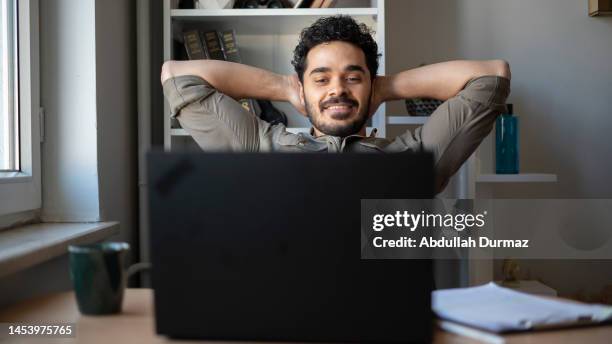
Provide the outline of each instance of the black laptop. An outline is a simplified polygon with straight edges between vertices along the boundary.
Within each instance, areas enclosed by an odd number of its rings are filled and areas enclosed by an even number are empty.
[[[424,154],[223,154],[151,152],[148,156],[148,182],[152,268],[157,333],[176,338],[230,340],[337,341],[388,341],[427,342],[431,340],[433,316],[429,305],[433,282],[432,263],[427,260],[361,260],[360,255],[360,199],[432,198],[433,194],[432,157]]]

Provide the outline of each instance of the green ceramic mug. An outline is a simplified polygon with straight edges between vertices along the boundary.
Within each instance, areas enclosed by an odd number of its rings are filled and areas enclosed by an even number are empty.
[[[113,314],[121,312],[123,298],[127,277],[124,269],[125,257],[130,245],[123,242],[105,242],[96,244],[84,245],[70,245],[68,249],[70,261],[70,271],[79,310],[83,315],[94,315]]]

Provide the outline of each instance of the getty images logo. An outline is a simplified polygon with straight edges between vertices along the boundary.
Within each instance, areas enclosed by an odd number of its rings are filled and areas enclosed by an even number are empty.
[[[423,211],[416,214],[405,211],[396,211],[396,214],[375,214],[373,217],[373,223],[372,228],[375,232],[379,232],[387,228],[405,228],[413,232],[420,228],[452,228],[457,231],[462,231],[466,229],[480,228],[484,227],[487,211],[476,214],[430,214]]]

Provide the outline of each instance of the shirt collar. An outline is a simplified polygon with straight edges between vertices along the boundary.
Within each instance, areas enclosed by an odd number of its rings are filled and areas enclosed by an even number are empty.
[[[346,137],[357,137],[364,138],[369,137],[367,138],[372,138],[376,137],[377,132],[377,128],[373,128],[369,136],[364,136],[356,134],[350,135]],[[311,127],[309,133],[311,137],[315,139],[322,138],[323,138],[330,135],[324,135],[317,137],[315,137],[315,134],[314,127]],[[340,139],[340,137],[337,138]]]

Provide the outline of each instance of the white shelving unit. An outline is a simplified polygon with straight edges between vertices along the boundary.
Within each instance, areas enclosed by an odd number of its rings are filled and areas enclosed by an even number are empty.
[[[250,18],[273,17],[297,17],[326,16],[339,14],[340,9],[344,15],[358,16],[369,15],[375,16],[378,13],[377,8],[372,8],[367,7],[363,8],[326,8],[306,9],[308,8],[292,9],[287,8],[281,9],[260,9],[256,10],[250,9],[172,9],[171,14],[172,18],[191,19],[199,20],[203,18],[220,17],[224,21],[232,17]]]
[[[385,75],[385,9],[384,0],[341,0],[336,3],[341,7],[318,9],[218,9],[214,10],[196,9],[173,9],[174,0],[164,0],[164,56],[166,60],[173,58],[173,41],[180,39],[182,32],[189,29],[212,30],[235,29],[242,59],[245,63],[283,74],[294,73],[290,62],[301,31],[320,17],[342,14],[352,16],[375,30],[377,43],[381,54],[379,74]],[[492,173],[494,142],[490,135],[483,143],[475,155],[465,165],[459,173],[463,186],[459,196],[467,198],[476,198],[476,185],[492,185],[496,183],[548,183],[558,181],[555,174],[537,174],[497,175]],[[385,138],[387,125],[400,125],[417,126],[425,124],[429,117],[416,117],[398,114],[386,116],[384,103],[373,117],[368,134],[374,126],[378,129],[377,136]],[[169,109],[166,108],[164,128],[166,149],[191,143],[189,135],[182,129],[171,128],[169,117]],[[308,119],[298,113],[288,103],[275,103],[276,106],[288,115],[289,131],[296,133],[310,131],[310,124]]]
[[[376,32],[376,40],[382,55],[379,61],[379,75],[385,75],[385,23],[384,0],[339,0],[334,8],[308,9],[175,9],[173,0],[164,0],[164,60],[173,59],[173,42],[179,40],[183,32],[190,29],[209,30],[219,30],[234,29],[241,56],[244,63],[283,74],[295,73],[291,64],[294,47],[297,45],[300,31],[321,17],[336,15],[349,15],[366,24]],[[169,151],[173,147],[193,144],[188,134],[182,129],[172,128],[166,103],[164,129],[165,148]],[[276,102],[275,106],[287,114],[289,132],[309,132],[310,126],[308,119],[300,114],[288,103]],[[377,127],[377,136],[384,137],[386,132],[385,106],[383,104],[372,119],[368,134],[372,128]]]
[[[553,183],[557,182],[557,175],[550,173],[530,173],[508,174],[495,174],[495,128],[486,138],[485,138],[473,157],[469,161],[473,166],[472,168],[475,172],[473,178],[474,187],[472,189],[473,193],[470,198],[483,197],[488,195],[490,190],[497,184],[526,183]],[[484,192],[482,195],[476,189],[480,186]]]

